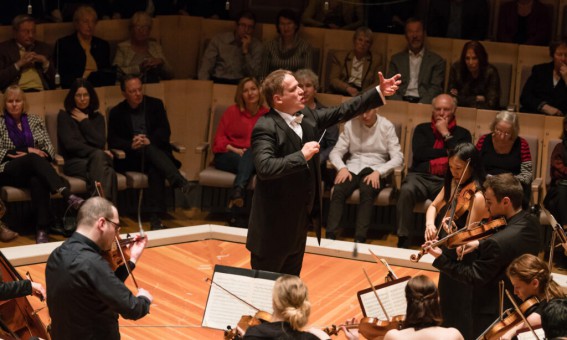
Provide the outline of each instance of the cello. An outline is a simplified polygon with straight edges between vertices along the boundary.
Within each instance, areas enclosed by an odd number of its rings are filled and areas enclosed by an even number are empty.
[[[26,340],[36,336],[44,339],[51,339],[46,326],[36,313],[26,297],[21,297],[0,302],[0,338],[7,339],[22,339]],[[6,258],[0,251],[0,269],[2,282],[9,282],[23,280],[21,276]]]

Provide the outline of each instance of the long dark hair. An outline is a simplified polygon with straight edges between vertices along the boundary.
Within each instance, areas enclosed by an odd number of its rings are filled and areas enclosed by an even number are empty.
[[[460,62],[460,69],[461,75],[463,80],[471,79],[472,75],[469,71],[466,64],[466,54],[469,49],[472,49],[479,61],[479,78],[484,78],[484,76],[488,67],[488,55],[483,45],[478,41],[469,41],[464,45],[461,53]]]
[[[449,149],[448,154],[448,160],[455,156],[466,163],[470,158],[469,169],[472,169],[471,179],[461,183],[461,187],[467,184],[471,181],[475,181],[477,188],[481,188],[485,178],[485,174],[484,169],[481,163],[480,155],[475,146],[471,143],[461,143],[453,149]],[[451,191],[451,186],[453,179],[453,175],[448,167],[444,180],[444,198],[445,202],[449,202],[452,190]]]
[[[99,109],[99,100],[96,92],[92,84],[88,81],[82,78],[78,78],[72,83],[68,93],[65,98],[64,103],[64,107],[67,112],[71,113],[76,106],[75,99],[75,95],[79,88],[85,88],[89,95],[89,104],[84,113],[89,114],[94,112]]]
[[[419,275],[410,279],[405,289],[405,293],[407,302],[406,316],[403,325],[404,329],[413,327],[418,330],[429,327],[442,325],[442,316],[440,307],[438,290],[435,284],[431,279],[424,275]]]

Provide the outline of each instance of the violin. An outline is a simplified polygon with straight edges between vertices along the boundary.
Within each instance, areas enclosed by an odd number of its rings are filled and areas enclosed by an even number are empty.
[[[130,252],[129,245],[135,242],[133,238],[128,234],[126,239],[121,239],[119,235],[116,236],[124,257],[123,258],[116,242],[113,242],[110,249],[102,252],[102,256],[110,265],[112,271],[116,271],[116,269],[123,265],[130,260]]]
[[[516,326],[524,320],[523,316],[527,313],[534,310],[532,309],[540,303],[539,299],[536,297],[531,297],[523,302],[519,307],[522,314],[522,316],[518,314],[518,312],[512,308],[505,311],[503,315],[492,324],[477,340],[487,340],[498,339],[507,332],[511,329]]]
[[[470,209],[471,204],[474,199],[476,190],[476,182],[472,181],[468,183],[468,184],[461,188],[459,190],[456,197],[456,204],[454,214],[454,219],[457,220],[466,212]]]
[[[243,335],[245,334],[248,328],[252,327],[257,326],[263,323],[268,323],[272,321],[272,316],[270,313],[263,311],[258,311],[254,316],[248,315],[243,315],[237,324],[237,328],[232,328],[231,326],[227,326],[227,330],[224,331],[224,340],[241,340]]]
[[[394,316],[391,321],[382,320],[372,317],[365,317],[361,319],[359,323],[337,325],[333,325],[330,327],[326,327],[323,331],[330,336],[339,334],[339,333],[343,326],[347,329],[359,329],[359,333],[368,339],[373,339],[379,337],[383,337],[390,329],[400,329],[404,320],[404,316]]]

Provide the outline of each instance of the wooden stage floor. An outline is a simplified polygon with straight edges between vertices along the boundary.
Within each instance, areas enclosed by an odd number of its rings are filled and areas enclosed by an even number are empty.
[[[223,331],[200,327],[210,286],[204,279],[212,276],[215,264],[246,268],[250,268],[249,253],[241,243],[209,239],[205,240],[153,247],[146,249],[134,272],[138,284],[149,291],[155,297],[149,315],[137,321],[120,319],[121,339],[222,339]],[[384,266],[372,262],[306,253],[301,277],[309,288],[312,311],[309,326],[320,328],[342,323],[347,319],[362,316],[356,295],[358,291],[369,287],[362,270],[366,269],[374,284],[383,283],[387,272]],[[392,266],[398,277],[424,274],[437,281],[439,273],[422,269]],[[45,262],[36,264],[20,266],[16,268],[23,276],[28,269],[36,281],[45,282],[44,276]],[[49,322],[48,309],[43,309],[39,313],[44,321]],[[36,309],[45,304],[34,298],[28,298]],[[131,290],[136,291],[132,282],[130,278],[125,282]],[[346,339],[342,334],[333,339]]]

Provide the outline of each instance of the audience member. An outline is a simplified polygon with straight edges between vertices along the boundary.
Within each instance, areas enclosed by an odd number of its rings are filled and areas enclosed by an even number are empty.
[[[18,85],[25,91],[36,91],[52,89],[54,86],[54,66],[51,59],[51,48],[45,43],[35,40],[36,30],[35,19],[28,15],[17,15],[12,22],[13,34],[13,39],[0,43],[0,89],[3,90],[10,85]]]
[[[125,159],[114,159],[115,169],[120,172],[129,171],[140,171],[146,173],[148,177],[148,189],[149,207],[145,210],[151,213],[151,230],[164,229],[158,214],[166,212],[166,205],[165,178],[173,188],[180,188],[183,193],[187,194],[194,188],[193,184],[187,181],[181,174],[178,169],[182,164],[173,157],[170,141],[171,130],[163,102],[159,99],[143,94],[142,82],[140,78],[132,75],[124,76],[120,86],[124,100],[110,110],[108,121],[108,149],[120,149],[125,151],[126,155]]]
[[[367,7],[367,19],[368,25],[373,32],[381,32],[395,34],[404,34],[404,28],[406,20],[410,18],[418,15],[419,0],[405,0],[405,1],[381,3],[374,3],[370,6]]]
[[[449,169],[446,173],[443,187],[426,211],[425,236],[426,240],[442,239],[457,229],[465,228],[489,217],[486,209],[484,197],[481,190],[485,177],[479,154],[472,143],[461,143],[454,148],[448,150],[448,161]],[[445,273],[440,271],[438,284],[440,293],[440,302],[443,318],[443,326],[448,327],[455,327],[468,339],[473,337],[472,328],[471,302],[473,298],[471,287],[454,279]],[[458,202],[464,205],[462,209],[452,211],[454,204],[451,200],[455,190],[460,190]],[[456,250],[442,245],[443,253],[452,260],[459,257]],[[474,255],[465,255],[459,260],[465,263],[470,263]],[[464,199],[467,195],[471,197],[467,203]],[[457,290],[459,294],[454,294]]]
[[[443,180],[448,168],[448,159],[447,155],[448,149],[454,149],[458,144],[473,141],[470,132],[466,129],[457,125],[457,121],[455,115],[457,107],[456,99],[446,94],[441,94],[432,100],[432,113],[431,122],[419,124],[414,130],[412,140],[412,162],[401,186],[396,209],[396,223],[398,239],[398,247],[409,247],[409,235],[415,224],[415,216],[413,212],[415,204],[429,199],[433,200],[443,186]]]
[[[314,110],[326,107],[318,101],[316,97],[319,87],[319,78],[311,69],[301,69],[294,73],[294,76],[298,82],[300,87],[303,91],[304,101],[304,105]],[[330,187],[332,185],[334,178],[334,171],[327,168],[327,161],[329,158],[329,154],[338,141],[339,135],[339,130],[338,125],[334,125],[327,128],[325,133],[320,142],[320,146],[319,157],[320,161],[322,178],[326,186]]]
[[[489,16],[489,5],[487,0],[433,0],[429,2],[429,9],[427,21],[427,31],[430,36],[472,40],[484,40],[487,36]]]
[[[535,255],[529,254],[524,254],[514,260],[508,267],[506,273],[514,288],[515,295],[523,302],[531,298],[537,298],[539,303],[527,310],[524,314],[531,327],[536,328],[541,326],[541,318],[542,312],[550,301],[557,298],[561,299],[566,297],[562,287],[553,279],[550,269],[546,263]],[[512,339],[520,329],[527,328],[526,322],[521,322],[505,333],[501,338],[506,339]]]
[[[567,301],[566,297],[561,299],[552,299],[543,310],[541,315],[542,327],[545,333],[546,339],[553,340],[562,340],[567,339]]]
[[[353,50],[349,51],[336,51],[330,61],[329,82],[331,92],[344,95],[353,96],[360,94],[360,92],[377,85],[377,77],[378,71],[382,70],[384,66],[380,55],[370,51],[373,41],[373,33],[368,27],[359,27],[355,32],[353,36]]]
[[[477,41],[469,41],[463,46],[460,61],[453,64],[450,71],[448,87],[449,93],[457,98],[460,106],[477,108],[482,109],[498,109],[500,106],[500,81],[498,72],[496,68],[488,62],[488,55],[483,45]]]
[[[567,38],[550,43],[550,54],[552,61],[548,63],[540,64],[533,66],[531,74],[525,84],[520,97],[520,112],[539,113],[555,116],[564,116],[567,112],[567,96],[565,96],[567,89]]]
[[[229,107],[223,114],[217,128],[212,149],[214,156],[214,164],[217,169],[230,172],[236,174],[231,195],[230,196],[229,206],[243,207],[245,200],[245,196],[246,188],[251,177],[255,171],[252,151],[250,147],[252,130],[257,121],[260,117],[268,112],[268,108],[263,105],[264,101],[260,93],[260,85],[255,78],[246,77],[242,79],[237,87],[235,97],[235,104]]]
[[[89,80],[94,86],[113,85],[115,81],[115,73],[113,78],[110,69],[110,47],[108,42],[94,36],[94,32],[97,24],[97,14],[92,7],[85,6],[81,6],[74,12],[73,21],[76,32],[65,37],[59,39],[56,44],[54,52],[54,57],[61,79],[61,86],[64,88],[69,88],[72,82],[78,78],[84,78]]]
[[[47,7],[50,12],[53,21],[58,22],[66,21],[65,22],[75,21],[75,13],[81,6],[89,6],[95,10],[98,18],[109,19],[112,13],[111,8],[111,2],[115,2],[112,0],[45,0],[47,4]]]
[[[524,191],[523,202],[523,207],[528,208],[531,196],[531,184],[533,177],[533,168],[529,144],[525,139],[519,136],[519,118],[514,112],[504,111],[500,111],[495,117],[490,126],[491,133],[481,136],[476,145],[477,149],[480,151],[482,162],[485,172],[489,175],[495,175],[505,173],[511,173],[518,179],[522,186]]]
[[[523,254],[537,255],[541,248],[541,227],[533,214],[523,210],[521,206],[522,202],[523,191],[519,181],[510,174],[502,174],[487,177],[483,185],[486,205],[491,217],[504,217],[507,223],[504,227],[497,229],[495,233],[480,241],[472,241],[475,245],[470,248],[475,250],[473,261],[459,261],[448,256],[445,249],[432,246],[433,241],[428,241],[422,246],[434,257],[433,266],[454,279],[468,285],[472,291],[472,307],[467,311],[463,311],[466,307],[459,310],[459,315],[472,315],[473,330],[472,335],[477,336],[493,323],[499,315],[499,283],[504,280],[506,289],[510,290],[511,284],[506,275],[506,269],[513,260]],[[504,303],[507,308],[511,305],[506,298]]]
[[[431,103],[432,99],[443,91],[445,76],[445,68],[446,64],[445,60],[435,53],[429,50],[425,46],[426,33],[421,19],[412,18],[407,20],[405,27],[405,36],[409,47],[405,50],[392,56],[388,70],[389,76],[400,73],[404,80],[401,85],[399,90],[391,99],[405,100],[414,103]]]
[[[544,46],[549,44],[552,32],[552,20],[551,15],[552,11],[545,5],[538,0],[517,0],[513,1],[500,3],[497,34],[497,41],[530,45],[540,45]]]
[[[240,14],[236,21],[235,30],[232,32],[226,32],[216,35],[208,44],[203,55],[198,73],[198,79],[203,80],[212,80],[217,83],[236,84],[244,77],[259,77],[262,60],[263,48],[262,44],[254,35],[256,19],[253,13],[245,11]]]
[[[117,202],[117,177],[112,165],[113,156],[109,151],[105,151],[106,137],[105,117],[99,112],[99,99],[92,85],[86,80],[79,78],[72,85],[64,101],[64,109],[59,112],[57,117],[58,151],[65,159],[63,170],[66,175],[81,178],[87,182],[87,187],[91,192],[95,191],[95,181],[101,183],[106,198],[113,202]]]
[[[302,16],[302,20],[306,26],[321,27],[333,29],[337,29],[352,30],[364,25],[364,15],[363,4],[358,0],[351,0],[347,2],[339,0],[309,0],[307,6],[304,11]]]
[[[243,339],[247,340],[262,339],[282,339],[315,340],[321,338],[310,331],[302,331],[306,325],[311,311],[311,305],[308,294],[308,288],[299,277],[290,275],[282,275],[275,282],[272,295],[272,300],[273,312],[271,322],[263,323],[254,327],[249,327],[244,335]],[[318,334],[322,331],[319,330]]]
[[[375,198],[386,183],[385,179],[392,173],[395,167],[402,166],[403,162],[403,157],[395,127],[389,120],[379,115],[377,109],[371,109],[356,118],[345,123],[343,131],[340,135],[337,143],[331,152],[329,158],[337,172],[330,202],[326,237],[335,240],[339,233],[339,227],[346,200],[358,188],[360,197],[356,219],[354,242],[366,243],[367,232],[372,220],[372,216]],[[346,155],[346,164],[343,159]]]
[[[55,156],[55,152],[45,128],[43,121],[39,116],[27,113],[27,103],[23,91],[16,85],[12,85],[4,92],[2,117],[0,121],[0,162],[1,185],[7,185],[29,189],[30,193],[32,206],[35,213],[36,237],[36,243],[47,243],[49,227],[53,225],[54,221],[50,206],[50,194],[57,193],[61,194],[66,202],[76,209],[83,203],[82,199],[70,193],[69,189],[50,163]],[[9,233],[3,231],[4,240],[17,237],[17,233]]]
[[[137,295],[133,294],[124,283],[131,272],[139,262],[148,241],[147,237],[135,236],[128,248],[130,255],[129,260],[113,271],[101,254],[110,252],[112,244],[117,240],[120,224],[118,211],[112,203],[101,197],[94,197],[87,200],[77,214],[77,232],[50,253],[45,270],[46,284],[49,287],[47,301],[50,316],[52,321],[50,334],[55,339],[120,339],[118,315],[125,319],[136,320],[148,315],[153,298],[146,289],[137,287]]]
[[[561,142],[555,146],[552,152],[550,162],[550,185],[547,191],[546,197],[544,201],[544,205],[554,216],[562,226],[567,225],[567,209],[563,208],[567,206],[567,116],[563,120],[563,131],[561,135]]]
[[[411,278],[408,282],[405,288],[405,295],[407,303],[405,318],[401,329],[391,329],[385,335],[384,340],[434,340],[438,339],[451,340],[462,340],[464,339],[459,330],[452,328],[439,327],[443,321],[439,301],[439,292],[433,281],[425,275],[419,275]],[[350,330],[343,326],[342,328],[349,340],[358,340],[358,331]]]
[[[130,21],[130,40],[119,43],[114,60],[114,64],[120,68],[126,74],[140,74],[142,79],[146,83],[153,83],[173,78],[173,72],[164,55],[161,45],[156,41],[150,38],[153,21],[149,14],[145,12],[136,12],[132,17]]]
[[[313,68],[313,58],[311,44],[299,36],[299,32],[301,22],[297,13],[289,9],[282,9],[278,14],[276,20],[276,26],[278,37],[265,43],[263,59],[262,76],[265,77],[274,70],[281,69],[285,69],[293,72],[303,68]]]

